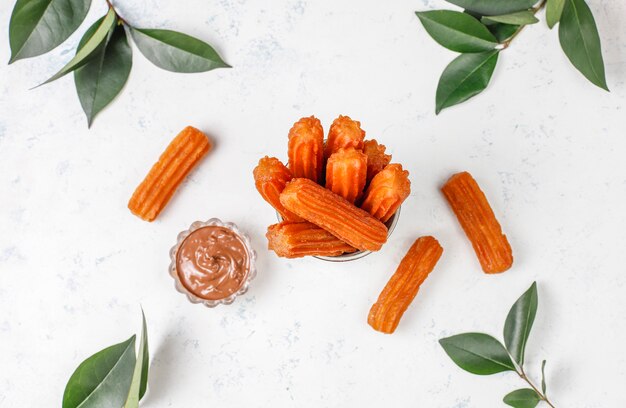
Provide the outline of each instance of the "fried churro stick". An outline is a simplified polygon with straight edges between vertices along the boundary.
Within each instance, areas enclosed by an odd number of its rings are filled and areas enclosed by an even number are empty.
[[[375,175],[381,171],[390,163],[392,156],[385,154],[386,147],[383,145],[378,143],[375,139],[364,141],[363,151],[367,156],[367,183],[369,184]]]
[[[361,208],[368,212],[378,219],[384,222],[388,221],[395,213],[404,200],[410,195],[410,181],[408,178],[409,172],[402,169],[401,164],[389,164],[373,178],[367,189]]]
[[[367,174],[367,156],[362,152],[351,147],[349,148],[342,148],[338,150],[329,157],[326,168],[326,188],[339,195],[353,203],[362,196],[365,185]]]
[[[322,182],[324,143],[324,136],[323,129],[319,120],[313,116],[302,118],[294,124],[289,133],[288,154],[289,161],[288,165],[293,177],[300,178],[308,178],[318,183]]]
[[[291,181],[281,193],[280,200],[284,207],[306,220],[323,228],[343,241],[357,249],[375,251],[380,249],[387,239],[387,229],[385,225],[363,210],[355,206],[336,194],[307,179],[298,178]]]
[[[380,294],[376,303],[371,307],[368,318],[368,324],[377,331],[390,334],[395,331],[404,313],[417,294],[421,285],[432,271],[442,254],[443,249],[435,238],[427,236],[416,240],[400,263],[396,271]]]
[[[279,257],[296,258],[307,256],[337,256],[347,252],[353,252],[357,250],[325,230],[309,222],[296,222],[284,221],[278,224],[272,225],[268,228],[266,236],[268,240],[268,249],[273,250]]]
[[[285,186],[292,178],[291,173],[287,167],[282,164],[277,158],[265,156],[264,158],[260,159],[259,163],[253,171],[255,186],[265,201],[266,201],[281,215],[283,219],[293,221],[302,221],[302,219],[284,208],[280,201],[280,193],[284,190]]]
[[[359,121],[353,121],[350,117],[341,115],[333,121],[329,130],[328,138],[325,149],[325,157],[328,158],[340,148],[344,148],[353,147],[358,150],[363,150],[363,141],[366,133],[361,129]]]
[[[445,183],[441,190],[452,208],[467,236],[471,242],[484,272],[490,274],[504,272],[512,266],[513,260],[512,250],[506,237],[502,232],[501,227],[492,210],[484,194],[475,180],[468,172],[462,172],[454,175]]]
[[[146,221],[152,222],[167,204],[182,181],[198,162],[205,156],[212,146],[206,135],[194,127],[188,126],[179,133],[171,142],[142,182],[137,188],[129,201],[128,206],[132,213]]]

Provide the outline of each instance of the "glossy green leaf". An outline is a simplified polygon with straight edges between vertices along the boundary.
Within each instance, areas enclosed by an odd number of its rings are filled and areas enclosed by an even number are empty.
[[[450,3],[483,15],[500,15],[528,9],[532,7],[538,0],[445,0]]]
[[[590,9],[584,0],[565,0],[565,3],[559,26],[559,37],[561,46],[567,56],[573,65],[588,79],[596,85],[608,91],[608,87],[606,81],[604,64],[601,49],[601,44],[595,21]]]
[[[18,0],[15,5],[10,19],[9,36],[11,51],[10,64],[20,59],[32,57],[47,53],[62,43],[77,29],[85,18],[92,0]]]
[[[99,47],[106,43],[109,38],[116,23],[117,17],[113,9],[109,9],[108,13],[104,17],[88,39],[84,42],[83,46],[75,55],[64,67],[48,80],[41,84],[42,85],[46,84],[58,79],[82,66],[89,61],[92,56],[97,53]]]
[[[524,355],[527,342],[536,315],[538,304],[538,295],[536,281],[531,286],[515,303],[510,310],[505,321],[504,332],[504,338],[507,349],[516,362],[521,366],[524,364]]]
[[[488,375],[506,371],[515,371],[515,368],[507,352],[502,344],[494,338],[488,335],[480,333],[465,333],[442,339],[438,341],[451,359],[460,367],[466,371],[480,375]]]
[[[565,0],[548,0],[546,6],[546,20],[549,28],[553,28],[560,20],[563,10],[565,4]]]
[[[425,29],[431,36],[436,41],[441,45],[453,51],[465,53],[472,53],[492,50],[497,44],[496,38],[489,31],[486,27],[475,18],[466,13],[446,10],[435,10],[437,11],[416,12]]]
[[[149,357],[147,331],[145,316],[142,309],[142,334],[131,384],[127,399],[124,408],[137,408],[140,400],[146,392],[149,366]]]
[[[96,115],[103,109],[117,96],[124,86],[129,76],[132,65],[132,51],[127,40],[123,26],[116,26],[108,42],[99,48],[87,63],[74,71],[74,77],[77,93],[83,109],[90,127]],[[97,21],[84,35],[78,47],[79,53],[99,25]]]
[[[65,389],[62,408],[115,408],[123,406],[127,397],[136,361],[135,354],[135,335],[126,341],[107,348],[95,354],[82,362],[72,375]]]
[[[218,68],[230,67],[209,44],[188,35],[170,30],[152,29],[131,29],[131,34],[137,46],[144,56],[157,66],[168,71],[187,73],[203,72]]]
[[[499,23],[515,25],[525,25],[534,24],[539,21],[535,16],[533,12],[528,10],[507,14],[494,16],[486,16],[481,19],[482,23],[489,24]]]
[[[542,386],[542,391],[544,395],[545,396],[547,388],[546,383],[545,376],[545,372],[546,360],[543,360],[541,369],[542,377],[541,388]]]
[[[541,400],[540,396],[533,390],[528,388],[526,389],[520,389],[512,392],[506,395],[503,399],[504,403],[515,408],[532,408],[536,407]]]
[[[487,86],[490,80],[496,65],[499,51],[495,50],[489,52],[469,54],[462,54],[454,60],[446,67],[441,76],[439,82],[436,95],[436,114],[448,107],[458,104],[467,100],[483,91]]]
[[[504,24],[499,23],[497,24],[492,24],[487,26],[490,31],[496,38],[499,43],[503,42],[510,38],[514,34],[515,34],[520,27],[516,25]]]

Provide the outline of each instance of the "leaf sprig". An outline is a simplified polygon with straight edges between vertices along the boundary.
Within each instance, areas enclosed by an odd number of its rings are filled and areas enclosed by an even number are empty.
[[[120,93],[128,79],[132,66],[132,51],[129,45],[128,36],[132,38],[142,54],[158,67],[175,72],[192,73],[230,67],[209,44],[185,34],[169,30],[136,28],[119,15],[110,0],[106,0],[108,12],[87,30],[80,41],[74,57],[53,76],[40,85],[47,84],[73,72],[77,94],[90,127],[97,114],[101,111]],[[11,53],[10,64],[18,60],[37,56],[47,53],[67,40],[83,22],[91,5],[91,0],[17,0],[12,13],[9,30]]]
[[[538,306],[538,299],[537,286],[534,282],[529,289],[517,300],[508,313],[504,327],[504,345],[492,336],[481,333],[466,333],[440,339],[440,344],[451,359],[461,368],[471,373],[479,375],[489,375],[509,371],[515,372],[531,387],[516,390],[506,395],[503,400],[507,405],[517,408],[534,408],[543,400],[549,407],[556,408],[548,398],[546,393],[545,366],[547,360],[543,360],[541,370],[541,389],[533,384],[524,370],[524,359],[526,346],[535,318]]]
[[[547,24],[551,29],[558,23],[561,48],[574,66],[590,81],[599,87],[608,91],[601,48],[601,43],[594,17],[585,0],[445,0],[450,3],[462,7],[465,11],[439,10],[415,12],[425,29],[434,40],[444,47],[461,54],[446,67],[440,78],[436,94],[436,113],[438,114],[444,109],[466,101],[485,90],[493,74],[500,52],[508,48],[512,42],[525,27],[538,22],[536,14],[545,7]]]
[[[67,383],[63,398],[62,408],[87,408],[110,407],[137,408],[147,389],[149,362],[149,356],[147,330],[145,316],[142,310],[142,329],[139,348],[136,356],[135,351],[136,336],[134,335],[124,342],[111,346],[102,350],[83,361],[74,372]]]

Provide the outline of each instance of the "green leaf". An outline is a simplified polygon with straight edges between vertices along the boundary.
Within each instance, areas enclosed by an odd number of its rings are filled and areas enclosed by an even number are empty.
[[[545,375],[545,370],[546,360],[543,360],[542,365],[541,371],[542,373],[542,384],[541,382],[542,391],[544,395],[545,396],[547,388],[546,384]]]
[[[77,93],[83,109],[87,117],[88,127],[92,124],[94,117],[117,96],[124,86],[129,76],[132,65],[132,51],[128,43],[123,26],[118,25],[114,30],[109,41],[98,49],[93,56],[87,63],[74,71],[74,77]],[[78,45],[79,53],[100,24],[96,22],[85,34]]]
[[[139,400],[144,396],[147,386],[149,364],[149,357],[147,333],[145,315],[142,309],[142,334],[133,375],[131,384],[127,399],[124,408],[138,408]]]
[[[525,25],[534,24],[539,21],[535,16],[533,12],[529,10],[525,10],[508,14],[493,16],[484,16],[481,20],[484,24],[488,24],[501,23],[515,25]]]
[[[469,54],[462,54],[454,60],[446,67],[441,76],[439,82],[436,95],[436,114],[446,108],[463,102],[480,93],[487,87],[496,65],[498,57],[498,50],[494,50],[489,52]]]
[[[471,373],[481,375],[488,375],[506,371],[515,371],[515,368],[507,352],[502,344],[494,338],[488,335],[480,333],[465,333],[442,339],[438,341],[451,359],[461,368]]]
[[[117,18],[114,10],[111,7],[91,36],[84,42],[83,46],[67,64],[62,69],[49,79],[40,85],[40,86],[51,82],[58,79],[82,66],[89,61],[89,58],[93,56],[97,51],[99,47],[109,39],[116,22]]]
[[[137,46],[144,56],[157,66],[168,71],[187,73],[203,72],[218,68],[224,68],[229,67],[209,44],[188,35],[170,30],[152,29],[138,29],[132,28],[131,33]]]
[[[565,3],[559,26],[559,37],[562,49],[575,67],[588,79],[596,85],[608,91],[608,87],[606,82],[604,64],[601,49],[601,44],[595,21],[591,11],[584,0],[566,0]]]
[[[483,15],[500,15],[528,9],[532,7],[538,0],[445,0],[450,3]]]
[[[490,31],[496,37],[497,41],[501,43],[509,39],[512,35],[516,33],[520,26],[515,25],[496,23],[498,24],[492,24],[487,26]]]
[[[472,53],[492,50],[497,44],[496,38],[490,33],[488,29],[475,18],[466,13],[446,10],[436,10],[438,11],[416,12],[416,14],[431,37],[441,45],[453,51],[465,53]]]
[[[560,20],[563,10],[565,4],[565,0],[548,0],[546,6],[546,18],[549,28],[553,28]]]
[[[135,365],[135,335],[126,341],[104,349],[82,362],[72,375],[66,386],[63,398],[62,408],[89,408],[122,407],[126,401]]]
[[[531,286],[515,303],[510,310],[505,321],[504,332],[504,338],[507,349],[516,362],[522,367],[524,363],[524,355],[527,342],[536,314],[538,305],[538,298],[536,281]]]
[[[14,6],[10,21],[9,36],[11,51],[10,63],[26,58],[37,56],[48,52],[55,48],[66,40],[80,25],[85,18],[92,0],[18,0]]]
[[[526,388],[528,389],[520,389],[512,392],[506,395],[503,400],[505,404],[517,408],[534,408],[542,400],[534,390]]]

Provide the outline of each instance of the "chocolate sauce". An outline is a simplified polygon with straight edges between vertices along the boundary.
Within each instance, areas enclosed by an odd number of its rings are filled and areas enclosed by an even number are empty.
[[[181,282],[190,292],[201,298],[209,300],[218,300],[226,298],[239,290],[246,279],[250,269],[250,256],[240,236],[228,228],[217,226],[205,226],[194,231],[181,243],[176,256],[176,269]]]

